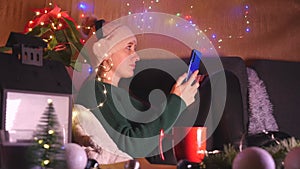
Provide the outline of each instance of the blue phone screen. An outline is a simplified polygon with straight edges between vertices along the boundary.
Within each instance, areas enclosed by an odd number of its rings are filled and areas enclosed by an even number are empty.
[[[195,71],[199,69],[201,59],[202,53],[197,50],[193,49],[191,54],[189,66],[188,70],[188,74],[186,80],[187,81],[193,73]]]

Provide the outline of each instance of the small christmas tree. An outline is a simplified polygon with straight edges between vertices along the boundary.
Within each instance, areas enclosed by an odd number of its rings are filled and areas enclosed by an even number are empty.
[[[45,169],[59,169],[66,168],[65,157],[63,146],[63,139],[62,135],[60,131],[60,125],[57,118],[53,104],[50,98],[48,101],[48,106],[42,116],[40,122],[42,123],[37,126],[36,134],[35,132],[34,137],[34,143],[31,150],[32,160],[34,166],[38,166]]]

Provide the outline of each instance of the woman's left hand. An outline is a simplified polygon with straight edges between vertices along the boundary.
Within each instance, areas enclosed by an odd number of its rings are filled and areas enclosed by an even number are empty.
[[[198,76],[198,72],[200,72],[197,70],[191,75],[190,79],[186,82],[184,82],[185,78],[186,78],[187,74],[185,73],[181,76],[178,78],[171,91],[171,93],[177,95],[182,98],[182,99],[186,104],[188,106],[194,102],[195,100],[195,96],[197,92],[200,85],[200,83],[203,79],[205,77],[201,76]]]

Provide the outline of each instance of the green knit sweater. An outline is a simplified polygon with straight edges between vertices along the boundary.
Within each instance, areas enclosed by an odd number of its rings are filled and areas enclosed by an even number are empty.
[[[160,129],[162,129],[166,132],[170,131],[181,113],[186,107],[186,106],[182,99],[176,95],[170,93],[165,102],[161,104],[160,108],[149,107],[144,105],[142,102],[130,96],[126,90],[102,82],[92,81],[92,83],[87,83],[81,90],[78,96],[77,103],[81,104],[88,108],[93,108],[92,111],[97,118],[105,128],[107,132],[120,149],[134,157],[146,157],[158,146]],[[103,106],[99,108],[95,108],[101,101],[104,102]],[[105,87],[107,91],[107,95],[103,93]]]

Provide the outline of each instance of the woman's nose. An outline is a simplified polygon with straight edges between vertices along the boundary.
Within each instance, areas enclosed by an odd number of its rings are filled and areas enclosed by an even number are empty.
[[[135,52],[133,57],[135,61],[139,61],[140,59],[139,55]]]

